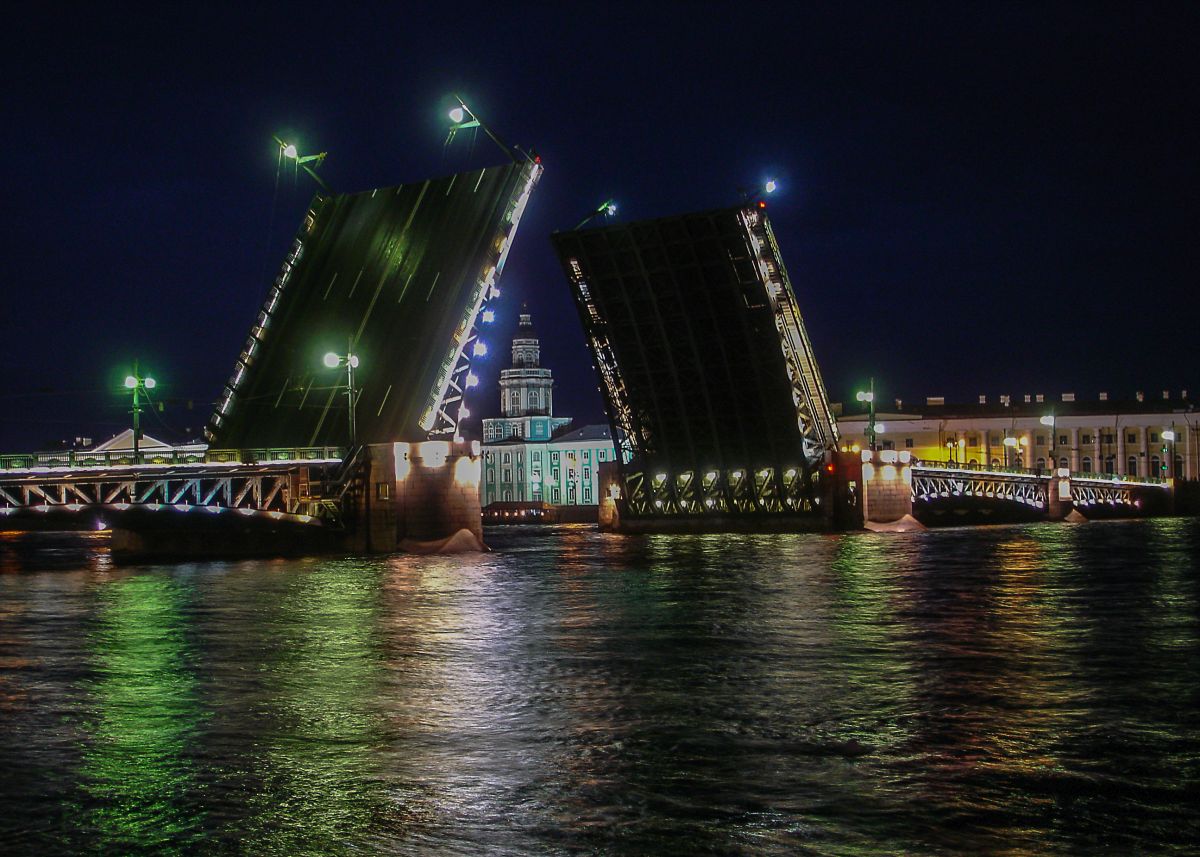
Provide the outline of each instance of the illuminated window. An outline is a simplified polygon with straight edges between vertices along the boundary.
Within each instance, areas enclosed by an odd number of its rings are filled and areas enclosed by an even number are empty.
[[[386,482],[378,482],[376,486],[376,495],[378,500],[388,500],[390,497],[390,483]]]
[[[1059,446],[1067,446],[1069,443],[1069,435],[1059,435]]]

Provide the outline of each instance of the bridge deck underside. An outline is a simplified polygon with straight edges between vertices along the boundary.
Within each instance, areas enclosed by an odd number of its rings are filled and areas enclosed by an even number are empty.
[[[620,452],[625,497],[633,514],[719,515],[794,512],[810,507],[818,455],[837,436],[794,300],[771,241],[755,239],[743,207],[554,235],[553,239],[574,293]],[[795,339],[802,354],[788,353],[787,327],[800,329]]]
[[[358,443],[424,439],[432,423],[429,404],[474,336],[475,315],[499,271],[537,166],[514,163],[413,184],[360,193],[317,196],[260,313],[209,428],[210,442],[218,446],[349,445],[345,370],[323,366],[325,353],[347,354],[347,347],[361,359],[355,374]]]

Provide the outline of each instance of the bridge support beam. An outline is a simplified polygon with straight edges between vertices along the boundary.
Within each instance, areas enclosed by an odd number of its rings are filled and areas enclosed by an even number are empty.
[[[907,451],[885,450],[874,452],[865,449],[862,454],[863,513],[864,525],[893,523],[913,513],[911,456]]]

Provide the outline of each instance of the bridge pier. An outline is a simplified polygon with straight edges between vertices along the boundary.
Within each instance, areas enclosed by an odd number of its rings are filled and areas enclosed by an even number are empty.
[[[912,461],[909,451],[883,450],[875,452],[864,450],[861,455],[862,464],[863,504],[863,525],[894,523],[913,514],[912,489]]]

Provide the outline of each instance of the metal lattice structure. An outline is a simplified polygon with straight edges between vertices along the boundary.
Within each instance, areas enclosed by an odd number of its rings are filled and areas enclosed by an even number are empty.
[[[338,449],[276,450],[283,455],[279,460],[250,463],[215,460],[184,464],[135,464],[68,469],[38,467],[0,472],[0,520],[18,516],[58,514],[123,513],[132,510],[257,515],[304,524],[340,525],[341,501],[352,475],[353,462],[344,462]]]
[[[1139,507],[1134,488],[1135,482],[1106,479],[1073,478],[1071,482],[1072,497],[1075,505],[1084,509],[1094,506],[1119,506],[1131,508]],[[1161,480],[1157,480],[1153,487],[1162,487]],[[1150,482],[1143,483],[1146,487],[1150,487]]]
[[[911,472],[913,502],[933,502],[954,497],[969,497],[993,501],[1017,503],[1041,510],[1046,508],[1050,475],[1025,474],[929,467],[925,465],[914,465]]]
[[[623,225],[556,233],[552,238],[571,286],[600,383],[619,456],[626,514],[649,517],[812,513],[816,510],[816,481],[826,451],[835,447],[838,431],[793,289],[765,212],[755,206],[741,206]]]
[[[350,445],[344,376],[321,366],[323,353],[354,353],[361,361],[355,374],[356,442],[368,443],[456,436],[470,360],[485,353],[475,326],[484,302],[498,295],[497,284],[527,202],[543,168],[532,159],[426,181],[354,194],[317,194],[255,321],[205,433],[215,447]]]

